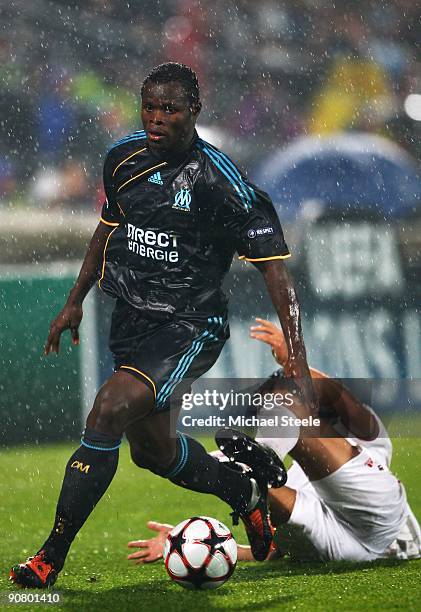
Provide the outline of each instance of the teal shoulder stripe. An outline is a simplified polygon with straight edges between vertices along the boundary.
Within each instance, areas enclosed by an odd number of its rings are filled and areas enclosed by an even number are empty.
[[[244,188],[246,190],[250,193],[254,201],[256,201],[256,197],[254,189],[243,179],[239,170],[228,156],[214,146],[209,143],[202,141],[209,149],[213,151],[213,153],[223,160],[227,166],[237,178]]]
[[[243,204],[245,209],[248,210],[252,207],[252,203],[250,195],[244,188],[244,184],[235,177],[232,172],[227,166],[225,162],[220,158],[211,150],[203,144],[199,143],[199,146],[201,149],[212,161],[219,169],[229,181],[232,185],[238,194]]]

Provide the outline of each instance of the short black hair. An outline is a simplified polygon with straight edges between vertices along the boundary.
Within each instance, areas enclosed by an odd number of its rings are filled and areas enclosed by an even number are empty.
[[[141,91],[141,95],[143,96],[145,88],[148,83],[153,83],[158,84],[172,82],[179,82],[183,87],[187,95],[191,105],[200,105],[200,94],[198,78],[195,72],[189,66],[175,62],[168,62],[159,65],[152,69],[150,73],[145,78],[142,84]]]

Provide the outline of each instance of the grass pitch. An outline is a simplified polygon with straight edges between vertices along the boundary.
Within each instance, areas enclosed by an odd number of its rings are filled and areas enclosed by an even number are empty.
[[[60,593],[62,604],[52,606],[54,610],[102,611],[111,610],[186,611],[199,609],[208,611],[229,610],[235,611],[298,610],[419,610],[421,605],[421,562],[379,562],[361,565],[340,563],[296,565],[285,560],[269,563],[240,563],[231,579],[216,592],[187,592],[169,580],[162,563],[133,567],[126,559],[128,541],[148,536],[146,521],[150,519],[176,523],[192,515],[203,514],[214,516],[229,524],[228,507],[214,497],[192,493],[137,468],[129,460],[128,446],[122,446],[119,470],[110,488],[75,541],[64,569],[54,589]],[[58,445],[14,447],[0,452],[0,482],[1,568],[0,591],[16,591],[7,578],[10,566],[23,560],[40,546],[51,527],[65,464],[75,445]],[[421,447],[418,438],[395,440],[393,468],[405,484],[410,502],[416,515],[421,517],[421,491],[419,481],[419,466],[421,462]],[[233,528],[237,542],[244,543],[245,537],[241,528]],[[20,605],[25,609],[38,610],[47,604]],[[0,600],[0,609],[6,609],[7,598]]]

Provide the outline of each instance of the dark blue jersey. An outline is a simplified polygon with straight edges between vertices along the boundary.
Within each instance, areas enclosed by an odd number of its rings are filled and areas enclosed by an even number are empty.
[[[103,206],[101,222],[114,227],[107,242],[99,285],[107,294],[126,301],[135,308],[149,312],[173,314],[217,315],[225,312],[227,301],[220,286],[230,267],[235,251],[241,258],[254,262],[290,257],[278,218],[268,195],[250,183],[227,156],[196,135],[189,149],[180,157],[162,158],[149,151],[145,132],[137,132],[119,141],[108,153],[104,167],[104,184],[107,199]]]

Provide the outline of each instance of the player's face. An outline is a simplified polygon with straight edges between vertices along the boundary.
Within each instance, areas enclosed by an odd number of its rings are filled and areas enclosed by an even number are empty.
[[[182,85],[176,81],[171,83],[158,84],[150,83],[145,88],[142,100],[142,122],[147,135],[149,148],[158,152],[176,152],[188,145],[192,139],[199,109],[192,109],[187,96]]]

